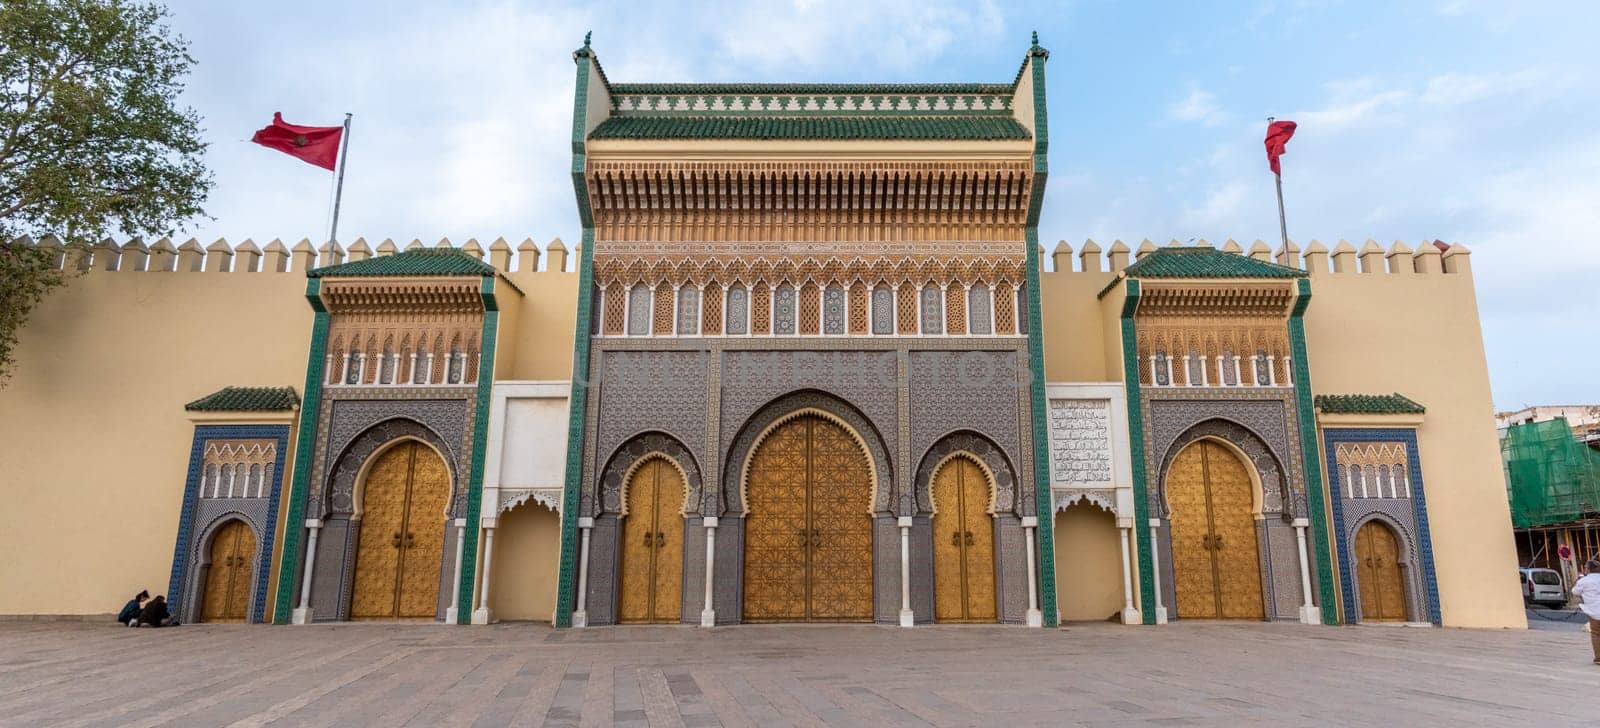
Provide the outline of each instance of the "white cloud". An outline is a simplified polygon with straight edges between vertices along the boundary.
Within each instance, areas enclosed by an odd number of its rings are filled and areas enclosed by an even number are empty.
[[[1169,106],[1168,111],[1169,117],[1180,122],[1198,122],[1208,126],[1217,126],[1227,121],[1227,115],[1218,107],[1215,95],[1197,87],[1191,86],[1187,95]]]
[[[706,20],[718,42],[718,52],[743,73],[782,71],[790,77],[821,68],[835,69],[857,63],[894,71],[906,71],[922,67],[956,43],[979,44],[997,41],[1006,28],[1003,15],[993,2],[983,2],[974,7],[945,0],[885,0],[877,2],[842,0],[802,0],[787,4],[741,3],[708,11]]]

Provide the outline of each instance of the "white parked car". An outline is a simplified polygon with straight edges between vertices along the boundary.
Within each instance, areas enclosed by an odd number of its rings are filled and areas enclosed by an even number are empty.
[[[1520,568],[1519,573],[1523,598],[1526,603],[1534,603],[1555,607],[1564,606],[1568,599],[1561,575],[1555,570],[1544,568]]]

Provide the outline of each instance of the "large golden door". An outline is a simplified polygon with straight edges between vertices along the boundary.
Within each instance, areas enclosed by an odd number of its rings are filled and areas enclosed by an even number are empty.
[[[1253,485],[1243,462],[1226,447],[1203,439],[1186,447],[1173,461],[1167,474],[1167,495],[1171,513],[1171,548],[1178,616],[1189,618],[1257,619],[1264,617],[1252,493]]]
[[[363,514],[358,544],[351,609],[352,619],[433,618],[437,612],[444,531],[444,516],[450,493],[449,473],[444,462],[430,447],[409,440],[385,451],[368,471],[363,489]]]
[[[1399,552],[1398,541],[1393,531],[1385,525],[1369,521],[1357,531],[1355,542],[1362,621],[1404,621],[1406,617],[1404,586],[1399,568]]]
[[[250,594],[250,580],[253,573],[252,563],[255,553],[255,539],[250,527],[241,521],[233,520],[221,527],[213,537],[210,553],[210,566],[205,585],[201,620],[207,622],[241,622],[246,619]]]
[[[873,612],[872,525],[870,515],[873,494],[870,468],[865,453],[843,428],[819,417],[801,416],[772,431],[751,459],[747,476],[747,510],[744,559],[744,620],[751,621],[871,621]]]
[[[936,510],[933,520],[935,594],[935,620],[947,622],[993,622],[997,616],[993,547],[993,519],[986,510],[990,499],[990,486],[984,473],[972,460],[958,456],[940,469],[933,486],[933,502]]]
[[[655,457],[636,469],[627,485],[627,514],[622,523],[623,539],[618,620],[626,623],[649,622],[679,622],[681,606],[681,578],[683,539],[684,482],[679,472],[664,460]]]

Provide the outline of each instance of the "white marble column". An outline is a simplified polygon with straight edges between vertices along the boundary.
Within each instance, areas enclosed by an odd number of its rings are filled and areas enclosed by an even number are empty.
[[[1304,624],[1321,624],[1320,608],[1313,604],[1313,599],[1306,536],[1306,532],[1309,522],[1307,518],[1296,518],[1292,523],[1296,531],[1297,538],[1301,581],[1302,585],[1302,604],[1299,610],[1300,621]]]
[[[1119,542],[1121,553],[1122,576],[1124,591],[1124,607],[1122,611],[1122,621],[1125,625],[1140,624],[1142,619],[1139,609],[1135,606],[1130,553],[1133,548],[1134,530],[1130,521],[1127,525],[1119,525]]]
[[[581,517],[577,519],[581,534],[580,553],[575,610],[572,615],[571,623],[572,627],[578,628],[587,627],[586,603],[587,577],[590,548],[591,533],[594,526],[594,519],[590,517]]]
[[[1026,615],[1026,624],[1030,627],[1042,627],[1042,614],[1038,606],[1039,599],[1036,570],[1035,540],[1038,523],[1038,516],[1026,516],[1021,519],[1025,534],[1025,546],[1027,565],[1029,606]]]
[[[493,621],[492,611],[489,607],[491,581],[494,534],[497,523],[496,517],[486,517],[481,520],[484,533],[484,547],[481,577],[481,586],[478,606],[472,614],[472,624],[479,625],[487,625]]]
[[[445,619],[445,624],[458,624],[461,606],[459,585],[462,573],[464,553],[464,534],[466,518],[458,518],[453,520],[456,531],[453,575],[450,581],[454,592],[447,607]]]
[[[903,516],[896,519],[900,532],[901,605],[899,621],[901,627],[912,627],[914,623],[914,613],[911,606],[910,597],[910,588],[909,533],[913,523],[913,517]]]
[[[1150,529],[1151,551],[1151,565],[1153,576],[1152,583],[1155,608],[1155,624],[1166,624],[1168,620],[1166,608],[1162,605],[1161,574],[1159,556],[1159,530],[1161,523],[1159,518],[1151,518],[1148,523]]]
[[[701,626],[707,628],[715,626],[714,593],[714,561],[716,528],[719,524],[719,518],[715,516],[708,516],[703,518],[706,540],[705,560],[704,599],[701,615]]]
[[[312,581],[317,548],[318,535],[322,524],[319,519],[306,519],[305,526],[309,531],[308,545],[305,554],[305,563],[298,607],[292,611],[291,623],[297,625],[310,624],[313,620],[313,610],[309,604]]]

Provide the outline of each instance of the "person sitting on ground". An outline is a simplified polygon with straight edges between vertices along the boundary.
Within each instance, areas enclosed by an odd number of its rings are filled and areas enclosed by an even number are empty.
[[[1588,627],[1595,664],[1600,665],[1600,559],[1591,559],[1585,564],[1584,575],[1576,581],[1571,589],[1571,594],[1581,600],[1579,605],[1581,610],[1588,618]]]
[[[147,590],[142,590],[122,608],[117,617],[118,623],[128,626],[133,626],[140,614],[142,608],[143,602],[149,599],[149,595]]]
[[[169,613],[165,599],[163,595],[156,595],[142,610],[138,619],[138,626],[145,627],[153,627],[176,626],[178,622]]]

